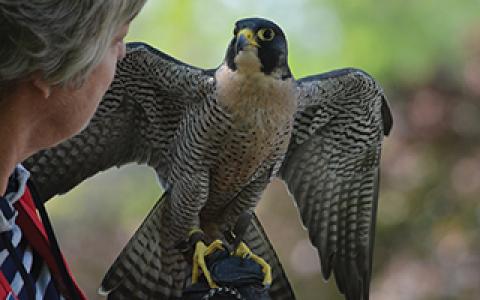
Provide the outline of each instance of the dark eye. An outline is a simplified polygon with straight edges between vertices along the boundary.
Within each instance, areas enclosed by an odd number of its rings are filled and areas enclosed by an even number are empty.
[[[275,33],[272,29],[268,28],[262,28],[264,29],[260,29],[257,33],[257,36],[263,41],[270,41],[274,39]]]

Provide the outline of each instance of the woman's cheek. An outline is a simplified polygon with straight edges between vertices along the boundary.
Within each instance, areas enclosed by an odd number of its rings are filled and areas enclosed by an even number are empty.
[[[102,98],[104,93],[107,91],[113,80],[115,74],[117,61],[117,57],[116,53],[108,53],[100,65],[101,70],[99,70],[98,78],[94,81],[98,84],[101,85],[99,93],[101,93],[100,98]]]
[[[125,58],[126,54],[126,44],[123,42],[122,41],[119,47],[120,48],[119,50],[118,61],[119,61]]]

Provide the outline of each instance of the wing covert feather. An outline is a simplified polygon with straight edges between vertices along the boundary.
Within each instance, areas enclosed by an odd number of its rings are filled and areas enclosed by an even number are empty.
[[[41,198],[46,200],[57,194],[66,192],[84,180],[102,170],[132,162],[146,163],[155,168],[160,177],[169,160],[169,149],[175,132],[187,109],[199,102],[213,92],[213,78],[210,71],[190,66],[177,60],[146,44],[140,43],[127,44],[127,56],[118,63],[115,77],[110,88],[102,100],[94,116],[88,125],[82,132],[53,148],[39,152],[23,163],[31,171],[33,180],[38,187]]]

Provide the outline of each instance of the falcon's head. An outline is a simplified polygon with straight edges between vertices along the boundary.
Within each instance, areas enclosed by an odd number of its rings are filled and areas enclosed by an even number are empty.
[[[287,42],[284,34],[280,27],[271,21],[259,18],[247,18],[236,22],[234,30],[234,36],[228,47],[226,55],[226,64],[232,71],[249,72],[255,72],[260,71],[267,75],[270,75],[284,79],[292,77],[287,60]]]

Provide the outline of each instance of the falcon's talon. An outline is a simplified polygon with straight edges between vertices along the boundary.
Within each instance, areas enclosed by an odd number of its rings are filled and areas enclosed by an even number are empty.
[[[234,255],[237,256],[244,258],[248,258],[254,261],[262,267],[262,271],[264,275],[263,285],[268,286],[270,286],[272,282],[271,266],[262,258],[259,256],[253,253],[244,242],[240,242],[238,246],[234,251]]]
[[[199,274],[199,268],[201,269],[208,283],[211,288],[218,288],[218,285],[214,282],[208,269],[205,261],[205,257],[211,254],[217,250],[224,250],[224,247],[222,241],[217,239],[207,246],[202,240],[197,241],[195,245],[195,249],[193,257],[192,278],[192,284],[198,283]]]

